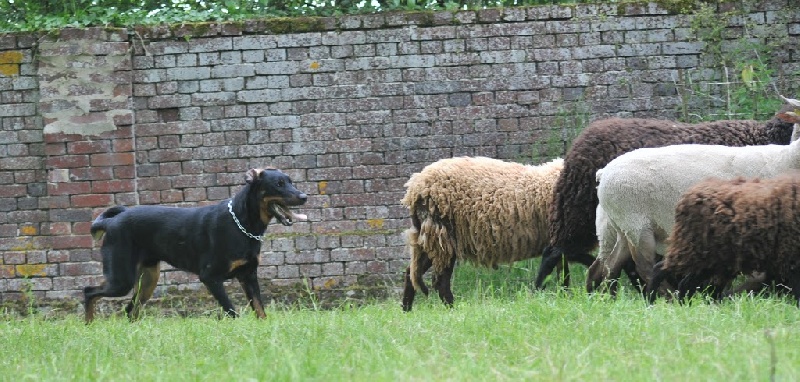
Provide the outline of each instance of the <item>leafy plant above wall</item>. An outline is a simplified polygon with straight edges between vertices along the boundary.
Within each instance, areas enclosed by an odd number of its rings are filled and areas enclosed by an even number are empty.
[[[0,0],[0,32],[48,30],[69,27],[83,27],[98,26],[121,27],[146,24],[172,24],[217,21],[232,21],[255,18],[297,16],[333,16],[347,14],[359,14],[403,10],[442,10],[475,9],[556,4],[601,3],[622,4],[647,2],[639,0],[216,0],[172,0],[168,1],[154,0]],[[718,0],[654,0],[657,4],[673,13],[689,13],[699,4]]]

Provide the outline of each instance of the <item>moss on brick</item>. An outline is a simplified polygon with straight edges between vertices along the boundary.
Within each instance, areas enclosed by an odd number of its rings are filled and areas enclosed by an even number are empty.
[[[270,32],[277,34],[302,33],[327,30],[321,18],[311,17],[295,17],[291,18],[283,17],[273,18],[264,20],[265,29]]]

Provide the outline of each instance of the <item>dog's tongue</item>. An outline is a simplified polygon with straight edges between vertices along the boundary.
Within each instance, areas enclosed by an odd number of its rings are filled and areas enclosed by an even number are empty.
[[[293,212],[286,207],[279,204],[275,203],[271,205],[271,210],[275,217],[282,225],[286,226],[290,226],[296,221],[307,221],[307,215],[303,214],[297,214]]]

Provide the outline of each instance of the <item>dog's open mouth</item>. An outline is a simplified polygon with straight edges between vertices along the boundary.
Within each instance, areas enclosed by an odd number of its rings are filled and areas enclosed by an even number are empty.
[[[268,206],[269,211],[283,226],[290,226],[296,221],[307,221],[307,215],[303,214],[297,214],[291,211],[287,206],[277,203],[272,202]]]

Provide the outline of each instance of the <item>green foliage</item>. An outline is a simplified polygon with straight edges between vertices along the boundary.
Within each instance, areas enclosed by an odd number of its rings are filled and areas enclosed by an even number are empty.
[[[0,0],[0,31],[25,31],[48,30],[69,27],[105,26],[118,27],[145,24],[178,24],[182,23],[231,21],[256,18],[311,16],[331,16],[401,10],[409,11],[422,10],[436,10],[479,9],[491,7],[504,7],[549,4],[568,4],[598,2],[603,0],[392,0],[225,0],[217,1],[195,0],[69,0],[65,1],[49,0]]]
[[[796,80],[799,73],[778,73],[775,68],[779,67],[781,52],[789,42],[786,25],[788,12],[780,19],[768,25],[756,25],[745,17],[755,2],[744,0],[733,10],[719,13],[714,5],[702,4],[691,16],[691,28],[697,41],[704,42],[703,65],[692,73],[683,72],[677,85],[682,102],[680,112],[683,120],[691,122],[719,119],[755,119],[762,120],[771,118],[783,103],[777,94],[797,91]],[[737,20],[739,26],[730,27],[733,20]],[[708,71],[714,74],[711,78]]]

